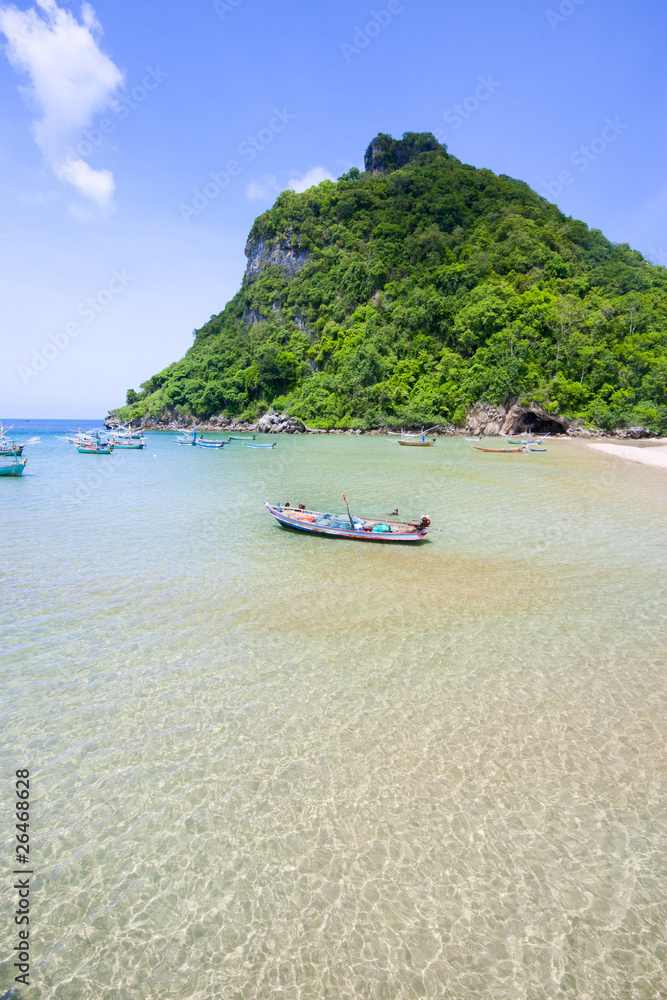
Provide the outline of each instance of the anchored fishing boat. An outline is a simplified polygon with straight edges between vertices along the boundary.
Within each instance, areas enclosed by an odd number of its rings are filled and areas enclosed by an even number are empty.
[[[526,451],[525,446],[520,447],[516,448],[487,448],[474,445],[475,450],[477,450],[488,453],[523,453]]]
[[[212,448],[221,449],[225,445],[230,443],[231,439],[215,440],[205,440],[201,438],[196,438],[196,446],[204,448]]]
[[[425,515],[417,522],[404,522],[374,518],[362,518],[351,515],[347,506],[348,515],[320,512],[307,509],[302,505],[294,509],[288,504],[271,504],[265,501],[265,507],[281,526],[317,535],[375,542],[414,542],[422,540],[426,535],[430,520]]]
[[[27,463],[27,459],[22,459],[14,458],[14,461],[8,464],[0,464],[0,476],[9,477],[14,477],[21,476]]]
[[[421,440],[410,440],[410,436],[404,436],[403,432],[397,444],[404,446],[421,447],[433,447],[435,443],[435,438],[430,441],[425,440],[424,428],[421,429]]]
[[[421,447],[433,447],[435,443],[435,439],[428,441],[412,441],[401,439],[399,439],[397,443],[402,446]]]
[[[65,440],[77,446],[77,450],[83,449],[87,450],[99,448],[108,447],[110,443],[106,437],[100,437],[100,433],[98,430],[84,431],[80,430],[75,434],[60,439]]]
[[[121,427],[114,430],[110,436],[109,440],[116,448],[128,450],[139,450],[146,448],[146,442],[142,431],[136,432],[132,429],[128,427]]]
[[[0,457],[20,457],[22,454],[24,445],[16,443],[7,436],[7,432],[12,429],[13,425],[6,429],[7,431],[0,425]]]
[[[258,449],[271,449],[276,446],[277,442],[274,442],[270,444],[256,444],[244,442],[244,446],[251,448]]]
[[[85,454],[108,455],[112,453],[114,449],[114,444],[105,442],[98,442],[94,443],[77,445],[77,452]]]
[[[174,439],[174,443],[178,445],[196,446],[196,428],[192,431],[188,432],[184,431]]]

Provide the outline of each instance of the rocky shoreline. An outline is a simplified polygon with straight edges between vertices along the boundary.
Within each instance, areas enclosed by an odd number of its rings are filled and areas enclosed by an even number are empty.
[[[654,437],[649,429],[641,426],[606,431],[584,427],[578,422],[549,414],[537,405],[526,406],[516,403],[508,408],[486,404],[477,404],[468,410],[466,423],[462,428],[443,423],[424,429],[429,436],[463,436],[486,437],[510,436],[526,433],[556,437],[620,438],[634,440]],[[193,418],[171,414],[165,419],[143,418],[140,425],[144,430],[182,431],[195,425],[202,431],[218,432],[256,432],[274,434],[314,434],[385,435],[390,432],[396,433],[396,427],[333,429],[310,428],[297,418],[287,414],[267,413],[254,422],[240,421],[223,415],[211,417],[203,421],[197,421]],[[112,410],[104,421],[106,428],[112,429],[121,423]],[[420,427],[406,425],[403,429],[407,432],[418,432]]]

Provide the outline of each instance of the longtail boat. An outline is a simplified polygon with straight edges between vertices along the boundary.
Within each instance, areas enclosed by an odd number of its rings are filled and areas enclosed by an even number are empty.
[[[473,447],[477,450],[488,453],[522,453],[525,451],[525,447],[513,448],[489,448],[481,447],[476,445]]]
[[[174,439],[174,443],[178,445],[187,445],[192,446],[196,445],[196,429],[189,432],[182,432],[180,436],[178,436]]]
[[[374,518],[360,518],[355,516],[313,511],[302,507],[293,509],[287,504],[271,504],[265,501],[265,507],[281,526],[317,535],[375,542],[418,542],[426,536],[430,520],[425,516],[416,522],[403,522]]]
[[[255,449],[271,449],[277,445],[277,441],[269,444],[256,444],[244,442],[244,446]]]
[[[199,437],[196,441],[196,445],[203,448],[215,448],[219,449],[230,443],[230,439],[220,440],[212,441],[214,440],[204,440]]]
[[[13,477],[17,477],[22,475],[26,464],[27,464],[27,459],[20,460],[16,457],[13,463],[4,465],[0,465],[0,476]]]
[[[435,438],[430,441],[426,441],[424,430],[422,427],[420,440],[409,440],[410,437],[417,436],[415,435],[409,435],[405,436],[401,432],[401,437],[398,441],[398,444],[403,446],[422,447],[432,447],[435,443]]]

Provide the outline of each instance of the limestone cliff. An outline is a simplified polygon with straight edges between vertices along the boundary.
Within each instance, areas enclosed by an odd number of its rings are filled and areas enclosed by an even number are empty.
[[[364,162],[365,170],[375,174],[391,170],[399,169],[416,159],[423,152],[430,152],[439,148],[439,143],[431,133],[420,133],[406,132],[400,140],[393,139],[389,134],[379,133],[371,142],[365,151]]]
[[[273,241],[251,235],[246,243],[245,254],[248,259],[245,274],[247,279],[252,280],[256,279],[265,268],[271,266],[276,266],[289,275],[294,276],[307,262],[309,255],[307,251],[293,248],[289,234],[285,239]]]

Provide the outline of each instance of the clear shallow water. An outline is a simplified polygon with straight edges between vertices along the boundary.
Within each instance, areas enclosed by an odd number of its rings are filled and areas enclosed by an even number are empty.
[[[488,457],[461,440],[440,440],[432,450],[400,449],[390,439],[340,436],[281,438],[273,451],[252,451],[235,442],[220,452],[173,446],[171,434],[152,434],[146,452],[82,457],[51,433],[41,433],[21,480],[0,483],[6,536],[0,557],[4,602],[3,759],[5,774],[27,764],[33,772],[34,986],[21,996],[70,1000],[254,998],[575,998],[667,998],[665,806],[665,527],[667,479],[660,470],[628,465],[570,442],[553,442],[546,454]],[[428,514],[438,529],[422,547],[387,547],[310,538],[280,530],[261,507],[264,498],[341,511],[343,489],[355,513]],[[10,962],[0,963],[0,991],[12,986]],[[2,902],[11,909],[15,891],[5,889]]]

